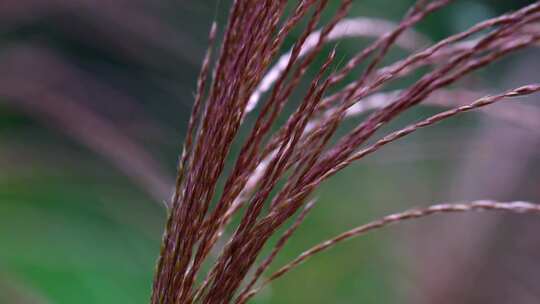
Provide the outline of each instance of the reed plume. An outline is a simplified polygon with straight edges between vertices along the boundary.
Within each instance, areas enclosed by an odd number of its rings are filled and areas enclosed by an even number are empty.
[[[321,24],[322,14],[329,4],[329,0],[298,0],[289,14],[285,0],[235,0],[232,6],[216,61],[211,61],[217,30],[215,23],[210,31],[210,45],[199,76],[196,96],[183,150],[179,161],[178,174],[153,285],[152,303],[245,303],[261,289],[257,284],[275,258],[315,204],[310,197],[322,182],[340,170],[402,137],[455,115],[511,98],[540,92],[540,84],[529,84],[467,103],[461,100],[454,103],[461,105],[375,139],[376,132],[401,114],[473,72],[509,54],[538,43],[540,35],[537,25],[540,15],[540,2],[475,25],[467,30],[430,45],[386,66],[381,66],[389,50],[396,44],[404,45],[402,37],[414,35],[412,28],[425,17],[450,4],[451,0],[417,1],[399,22],[388,29],[344,64],[336,64],[337,48],[325,53],[325,43],[349,35],[342,25],[365,26],[346,21],[352,0],[343,0],[328,23]],[[387,224],[438,213],[481,209],[539,213],[537,205],[526,203],[501,203],[481,201],[465,204],[435,206],[390,216],[339,236],[308,251],[264,281],[263,285],[278,277],[308,257],[340,241]],[[336,134],[342,122],[356,112],[372,112],[343,137]],[[384,88],[399,79],[425,70],[415,83],[392,94],[385,94]],[[231,146],[238,137],[241,126],[252,113],[256,118],[238,153],[231,156]],[[266,258],[259,257],[269,239],[296,216]],[[279,56],[286,37],[297,27],[302,27],[301,34],[283,58]],[[292,114],[283,112],[304,81],[309,83]],[[364,102],[384,93],[384,101],[376,106],[365,106]],[[234,156],[235,162],[229,174],[224,173],[225,162]],[[211,254],[219,240],[225,243],[215,259]],[[315,76],[309,80],[307,71],[316,67]],[[319,67],[316,59],[325,55],[324,61]],[[279,117],[286,117],[284,124],[277,124]]]

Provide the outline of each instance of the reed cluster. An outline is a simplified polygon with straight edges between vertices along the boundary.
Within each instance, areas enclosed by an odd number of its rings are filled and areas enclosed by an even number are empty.
[[[393,215],[350,231],[309,250],[274,274],[264,273],[315,204],[310,198],[320,184],[340,170],[402,137],[455,115],[510,98],[540,92],[540,84],[528,84],[505,92],[476,99],[447,110],[389,134],[377,136],[377,131],[404,112],[475,71],[515,51],[537,44],[540,38],[540,2],[477,24],[467,30],[422,48],[391,64],[383,65],[383,61],[391,48],[410,35],[413,27],[424,18],[449,4],[451,0],[417,1],[398,23],[376,36],[373,42],[344,63],[336,63],[336,48],[326,52],[325,44],[348,35],[343,28],[366,25],[352,23],[347,17],[352,0],[343,0],[329,21],[322,24],[321,16],[329,4],[329,0],[297,0],[292,10],[288,10],[288,0],[237,0],[233,3],[215,63],[212,56],[218,28],[213,24],[210,36],[210,45],[199,76],[195,100],[182,154],[179,160],[178,174],[153,286],[152,303],[245,303],[264,285],[288,271],[307,258],[343,240],[391,223],[441,212],[467,211],[481,209],[539,213],[538,205],[517,202],[509,203],[483,201],[453,205],[440,205]],[[231,155],[231,147],[248,115],[257,115],[238,154]],[[391,94],[385,94],[386,86],[412,73],[423,73],[415,83]],[[342,136],[337,131],[344,120],[369,111],[355,128]],[[291,50],[280,57],[286,37],[298,26],[302,31]],[[307,81],[308,85],[293,113],[286,114],[285,107]],[[260,257],[270,238],[289,225],[266,257]],[[232,157],[236,160],[229,174],[224,173],[225,161]],[[366,102],[383,93],[382,101],[374,105]],[[312,78],[307,71],[315,67],[317,71]],[[324,56],[324,62],[317,67],[319,56]],[[218,189],[220,179],[225,181],[222,189]],[[285,115],[285,123],[276,123]],[[218,247],[217,257],[212,256]]]

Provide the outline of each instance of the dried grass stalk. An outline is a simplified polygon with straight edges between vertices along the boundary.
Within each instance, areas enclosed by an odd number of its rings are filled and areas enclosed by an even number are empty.
[[[356,237],[364,235],[371,231],[380,229],[387,226],[396,224],[437,214],[459,213],[475,211],[498,211],[522,214],[540,214],[540,205],[528,202],[519,201],[513,202],[498,202],[490,200],[480,200],[471,202],[463,203],[440,204],[434,205],[424,208],[413,209],[398,213],[391,214],[379,219],[354,228],[326,241],[322,242],[303,252],[299,256],[289,263],[285,265],[271,275],[257,288],[246,292],[239,303],[243,303],[253,296],[272,281],[282,276],[310,258],[316,254],[329,249],[339,243]]]
[[[419,1],[407,12],[402,20],[353,57],[342,67],[334,70],[335,49],[328,53],[323,64],[316,67],[316,58],[322,54],[324,44],[335,37],[351,5],[351,0],[343,0],[330,21],[320,27],[322,13],[328,6],[329,0],[300,0],[289,16],[285,10],[287,1],[263,0],[259,1],[237,0],[233,4],[218,58],[214,66],[211,84],[205,90],[210,64],[210,50],[206,57],[199,80],[197,94],[183,153],[179,162],[178,178],[157,267],[151,303],[243,303],[254,295],[255,285],[314,205],[306,201],[324,180],[351,163],[412,132],[458,114],[491,104],[507,97],[531,94],[540,90],[539,84],[529,85],[446,111],[386,136],[374,144],[360,149],[385,124],[438,91],[504,56],[537,43],[540,33],[532,27],[540,18],[540,3],[535,3],[515,12],[485,21],[387,66],[380,67],[388,52],[416,24],[429,14],[449,4],[450,0]],[[420,79],[394,96],[383,106],[376,109],[355,128],[344,136],[336,138],[336,132],[350,112],[393,81],[408,75],[424,66],[431,67]],[[246,115],[258,103],[260,109],[229,174],[224,176],[224,165]],[[397,216],[398,220],[436,212],[483,208],[513,211],[530,205],[473,203],[469,205],[435,207],[418,213],[411,212]],[[301,25],[306,24],[301,34],[283,61],[277,63],[278,69],[269,85],[265,83],[285,39],[292,29]],[[276,123],[299,85],[307,80],[309,84],[296,108],[280,126]],[[293,218],[298,215],[265,259],[258,260],[269,238]],[[366,66],[350,84],[341,84],[362,63]],[[211,258],[210,253],[220,239],[225,243],[217,258]],[[307,69],[316,68],[315,76],[309,81]],[[219,196],[215,194],[220,180],[225,182]],[[384,219],[380,227],[396,220],[392,217]],[[206,272],[202,271],[205,262],[211,268]],[[465,40],[474,34],[480,36],[474,40]],[[224,238],[226,228],[233,233]],[[237,224],[231,224],[234,216],[238,217]],[[210,38],[216,36],[214,26]]]

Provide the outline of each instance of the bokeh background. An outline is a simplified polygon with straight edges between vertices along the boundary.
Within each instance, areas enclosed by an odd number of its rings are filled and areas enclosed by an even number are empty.
[[[198,69],[206,47],[206,37],[213,18],[224,27],[230,1],[142,0],[1,0],[0,5],[0,303],[148,303],[154,267],[166,214],[163,205],[170,195],[177,158],[189,116]],[[345,243],[312,259],[265,290],[253,303],[539,303],[540,299],[540,219],[527,216],[492,214],[443,216],[390,228]],[[325,183],[317,193],[319,204],[276,262],[277,267],[310,246],[347,229],[389,213],[437,202],[484,198],[540,201],[540,110],[537,96],[518,101],[531,107],[526,115],[503,120],[487,113],[468,114],[410,136],[369,157]],[[416,30],[433,41],[466,28],[479,21],[534,2],[522,0],[459,0],[420,23]],[[459,87],[487,92],[496,92],[540,79],[539,50],[526,50],[513,55],[459,83]],[[398,21],[412,1],[398,0],[355,0],[351,15]],[[344,59],[367,44],[370,39],[355,38],[342,41],[337,50]],[[393,129],[441,109],[422,107],[407,113],[388,129]],[[389,62],[407,53],[400,49],[390,53]],[[511,103],[494,107],[504,112],[511,111]],[[291,46],[297,31],[285,42]]]

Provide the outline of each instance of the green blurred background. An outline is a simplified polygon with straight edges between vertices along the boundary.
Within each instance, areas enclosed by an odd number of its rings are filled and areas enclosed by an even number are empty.
[[[214,18],[223,28],[230,3],[226,1],[74,0],[3,0],[0,4],[0,303],[148,303],[165,214],[162,202],[168,200],[177,159],[192,104],[196,77],[206,46],[207,33]],[[486,303],[538,303],[540,297],[538,266],[540,251],[531,231],[539,228],[535,218],[476,214],[396,227],[345,243],[318,256],[266,289],[253,303]],[[275,263],[278,267],[305,249],[337,233],[393,211],[446,200],[486,198],[505,199],[513,198],[540,201],[538,146],[540,139],[539,128],[525,128],[481,114],[469,114],[404,139],[339,174],[317,191],[318,205]],[[534,1],[502,0],[458,1],[420,23],[416,30],[434,41],[466,28],[476,22],[525,5]],[[537,49],[518,53],[461,82],[458,86],[494,92],[540,79]],[[374,17],[398,21],[412,1],[366,0],[355,2],[350,16]],[[337,54],[346,58],[366,45],[369,39],[349,39],[340,43]],[[439,110],[427,107],[407,112],[391,129]],[[389,62],[407,53],[398,50],[391,52]],[[297,29],[285,44],[292,45]],[[339,3],[331,0],[331,13]]]

